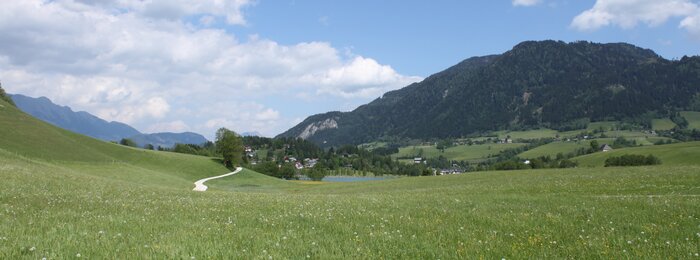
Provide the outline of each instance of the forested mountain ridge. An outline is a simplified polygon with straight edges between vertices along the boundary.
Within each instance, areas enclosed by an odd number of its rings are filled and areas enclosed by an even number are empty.
[[[566,43],[559,41],[532,41],[519,44],[511,50],[500,55],[470,58],[450,68],[404,88],[386,93],[381,97],[350,112],[332,112],[311,116],[279,137],[302,137],[326,146],[369,142],[384,137],[416,138],[421,139],[459,137],[479,132],[506,129],[519,129],[533,127],[561,127],[576,121],[587,120],[595,121],[611,119],[617,120],[637,117],[650,112],[666,113],[670,110],[687,108],[698,96],[700,89],[700,57],[684,57],[680,60],[667,60],[650,50],[623,43],[602,44],[585,42]]]

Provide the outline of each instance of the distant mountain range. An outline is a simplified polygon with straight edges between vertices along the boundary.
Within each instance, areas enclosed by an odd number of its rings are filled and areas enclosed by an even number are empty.
[[[251,132],[245,132],[241,133],[241,136],[245,136],[243,137],[250,136],[261,136],[261,134],[259,132],[255,131]]]
[[[185,144],[195,144],[199,145],[208,142],[206,138],[199,134],[190,132],[186,132],[182,133],[165,133],[145,134],[141,134],[128,138],[136,142],[140,146],[144,146],[147,144],[151,144],[155,147],[165,147],[169,148],[174,147],[176,143]]]
[[[693,103],[700,103],[700,57],[684,57],[679,60],[667,60],[650,50],[623,43],[601,44],[586,42],[531,41],[521,43],[503,54],[470,58],[452,67],[399,90],[389,92],[377,99],[350,112],[330,112],[309,117],[301,123],[278,136],[304,138],[323,146],[364,143],[387,138],[412,138],[416,139],[453,138],[495,130],[545,127],[563,129],[577,122],[608,120],[625,120],[667,114],[672,110],[689,108]]]
[[[34,98],[17,94],[9,95],[19,109],[39,119],[59,127],[78,133],[106,141],[118,141],[124,138],[129,138],[136,142],[141,147],[151,143],[155,148],[159,146],[166,148],[173,147],[176,143],[191,144],[202,144],[208,141],[206,138],[198,134],[189,132],[183,133],[162,133],[144,134],[126,124],[118,122],[109,122],[83,111],[75,112],[69,107],[56,105],[52,101],[45,97]]]

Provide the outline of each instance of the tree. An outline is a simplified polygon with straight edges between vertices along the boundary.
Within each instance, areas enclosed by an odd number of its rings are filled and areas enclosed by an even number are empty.
[[[319,167],[313,167],[315,168],[308,169],[306,172],[307,177],[314,181],[322,181],[322,180],[326,175],[325,171]]]
[[[596,140],[592,140],[590,143],[590,151],[594,152],[598,150],[600,148],[599,145],[598,141]]]
[[[0,82],[0,99],[4,100],[5,101],[14,106],[16,106],[12,99],[8,96],[2,87],[2,85]]]
[[[239,166],[243,159],[244,153],[244,149],[242,140],[240,136],[233,131],[225,128],[220,128],[216,133],[216,143],[217,151],[222,155],[224,163],[227,167]]]
[[[124,138],[118,143],[125,146],[136,147],[138,146],[133,140],[126,138]]]
[[[285,179],[292,179],[295,177],[296,171],[293,165],[291,164],[284,164],[279,170],[279,177]]]
[[[144,149],[150,150],[154,150],[155,148],[152,144],[148,143],[150,144],[146,144],[144,147]]]

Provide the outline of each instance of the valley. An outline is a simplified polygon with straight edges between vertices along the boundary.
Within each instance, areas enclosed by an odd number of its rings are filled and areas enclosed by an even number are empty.
[[[0,175],[4,178],[0,194],[0,258],[137,258],[144,256],[159,258],[331,258],[339,256],[350,258],[571,258],[662,258],[669,255],[692,257],[698,250],[700,211],[700,166],[697,161],[700,145],[696,142],[619,149],[610,153],[655,153],[664,161],[663,165],[625,168],[600,168],[602,153],[581,157],[582,168],[484,172],[448,176],[402,178],[367,182],[314,184],[281,180],[246,169],[232,176],[208,181],[208,192],[191,191],[194,180],[230,172],[214,158],[138,149],[107,143],[65,131],[39,121],[0,101],[0,123],[13,126],[0,128],[3,137],[0,141]],[[479,157],[484,153],[458,151],[465,156]]]
[[[69,126],[57,124],[52,119],[78,118],[85,125],[129,127],[51,104],[41,119],[20,110],[0,87],[0,234],[0,259],[139,259],[144,258],[171,259],[547,259],[576,258],[633,259],[697,258],[700,253],[700,117],[696,107],[699,103],[700,61],[697,56],[668,61],[651,51],[626,44],[542,42],[524,42],[504,54],[471,58],[424,80],[387,94],[350,112],[332,112],[312,116],[274,138],[238,133],[221,126],[213,143],[194,133],[133,136],[144,147],[125,137],[119,143],[75,133]],[[366,178],[372,181],[343,182],[320,181],[324,178]],[[156,149],[152,142],[173,145],[173,149]]]

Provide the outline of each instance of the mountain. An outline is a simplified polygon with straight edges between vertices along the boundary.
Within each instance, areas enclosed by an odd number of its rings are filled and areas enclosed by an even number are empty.
[[[132,127],[126,124],[118,122],[108,122],[93,115],[86,112],[74,112],[70,107],[56,105],[46,97],[34,98],[16,94],[11,96],[19,109],[39,119],[59,127],[78,133],[107,141],[117,141],[123,138],[127,138],[141,133]]]
[[[261,134],[259,132],[255,131],[251,132],[245,132],[241,133],[241,136],[247,137],[248,136],[261,136]]]
[[[166,148],[174,147],[175,143],[190,144],[203,144],[208,140],[199,134],[189,132],[185,133],[165,133],[143,134],[129,125],[118,122],[108,122],[89,113],[85,112],[75,112],[69,107],[56,105],[46,97],[34,98],[16,94],[10,96],[20,110],[41,120],[70,131],[107,141],[118,141],[124,138],[129,138],[136,142],[139,146],[143,147],[149,143],[156,147],[160,146]]]
[[[166,148],[174,147],[176,143],[185,144],[194,144],[201,145],[209,141],[203,136],[199,134],[190,132],[186,132],[184,133],[165,133],[143,134],[136,135],[129,138],[141,147],[143,147],[150,144],[157,148],[158,146]]]
[[[300,137],[325,146],[370,142],[382,138],[410,138],[423,139],[459,137],[481,132],[504,129],[522,129],[542,127],[565,128],[573,122],[629,119],[653,113],[666,113],[670,110],[686,108],[700,98],[700,57],[684,57],[680,60],[667,60],[650,50],[623,43],[602,44],[586,42],[567,43],[559,41],[530,41],[521,43],[503,54],[470,58],[452,67],[404,88],[386,93],[381,97],[350,112],[330,112],[312,116],[277,137]]]

